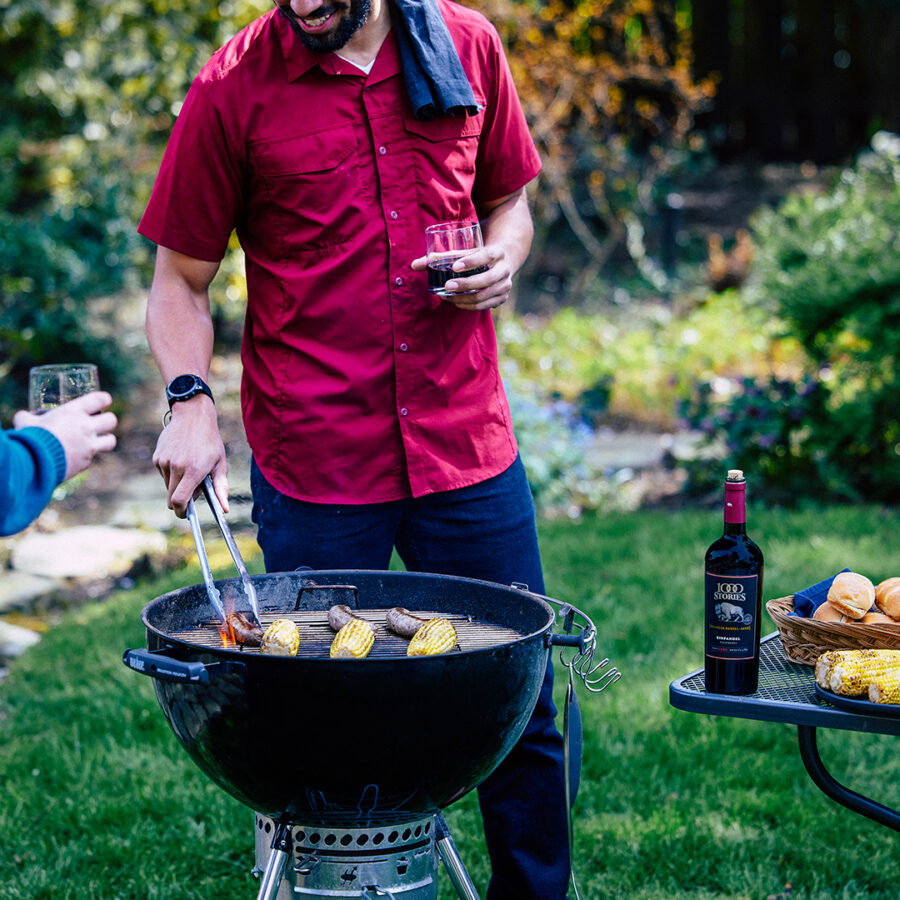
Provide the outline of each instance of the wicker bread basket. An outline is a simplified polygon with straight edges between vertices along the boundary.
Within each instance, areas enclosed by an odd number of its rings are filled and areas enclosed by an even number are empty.
[[[900,625],[841,623],[830,623],[788,615],[794,611],[793,595],[767,601],[766,610],[776,625],[787,657],[797,663],[814,666],[819,655],[827,650],[850,649],[900,649]]]

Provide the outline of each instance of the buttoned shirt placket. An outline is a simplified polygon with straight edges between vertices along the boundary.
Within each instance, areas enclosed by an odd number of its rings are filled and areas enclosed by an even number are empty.
[[[415,328],[416,312],[426,300],[415,295],[416,280],[411,278],[410,262],[424,252],[424,235],[419,249],[410,228],[415,220],[413,213],[416,200],[414,163],[408,145],[409,139],[403,126],[402,114],[396,103],[396,95],[380,82],[368,83],[363,92],[363,100],[374,150],[374,163],[377,174],[376,189],[385,227],[388,253],[387,274],[390,306],[395,384],[396,413],[409,467],[419,455],[415,440],[417,365],[415,349]]]

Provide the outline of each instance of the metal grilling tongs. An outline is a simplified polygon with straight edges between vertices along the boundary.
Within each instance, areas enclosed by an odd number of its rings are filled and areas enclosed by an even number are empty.
[[[206,476],[201,484],[202,490],[235,565],[238,571],[248,605],[255,619],[255,624],[260,625],[257,595],[244,562],[225,518],[224,512],[215,493],[210,477]],[[224,624],[226,617],[219,590],[215,586],[206,551],[201,529],[193,498],[188,501],[186,511],[198,555],[208,598]]]

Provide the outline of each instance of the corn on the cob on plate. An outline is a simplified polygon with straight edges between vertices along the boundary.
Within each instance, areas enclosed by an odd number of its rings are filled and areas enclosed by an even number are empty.
[[[273,655],[295,656],[299,650],[300,636],[297,626],[291,621],[287,619],[277,619],[268,626],[262,637],[261,644],[261,652]]]
[[[333,640],[330,650],[330,657],[335,658],[363,658],[368,655],[374,643],[374,631],[372,625],[368,622],[358,618],[354,618],[341,627]]]
[[[826,651],[818,656],[815,666],[815,679],[817,684],[823,688],[828,689],[830,682],[830,677],[831,671],[837,660],[839,653],[848,651]]]
[[[892,671],[900,671],[900,651],[883,650],[872,656],[850,656],[839,659],[831,669],[829,687],[831,691],[842,696],[859,697],[867,695],[870,682],[877,678]]]
[[[436,655],[448,652],[456,646],[457,636],[455,629],[447,619],[438,617],[429,620],[419,628],[411,640],[407,652],[408,656]]]
[[[872,702],[882,704],[900,704],[900,668],[878,675],[868,686],[868,699]]]
[[[857,659],[878,659],[887,654],[900,654],[900,651],[877,649],[864,649],[860,650],[845,650],[827,651],[818,657],[815,667],[815,679],[818,685],[824,689],[831,690],[831,676],[836,666],[845,661]]]

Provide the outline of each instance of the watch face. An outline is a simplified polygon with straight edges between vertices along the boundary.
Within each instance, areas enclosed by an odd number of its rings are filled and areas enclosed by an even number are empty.
[[[172,395],[177,396],[183,395],[192,389],[196,385],[197,381],[196,377],[191,375],[181,375],[173,379],[169,386],[169,391]]]

